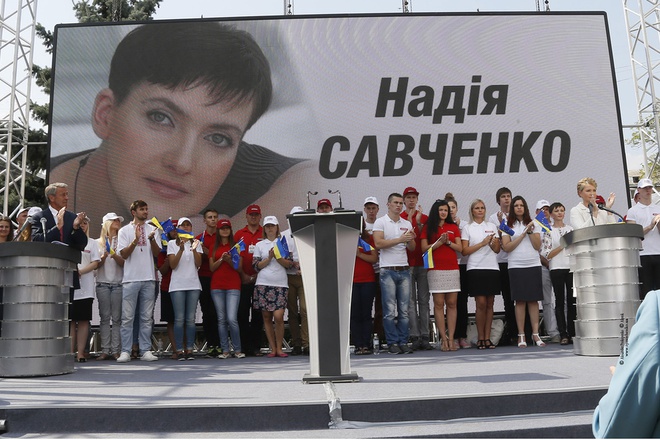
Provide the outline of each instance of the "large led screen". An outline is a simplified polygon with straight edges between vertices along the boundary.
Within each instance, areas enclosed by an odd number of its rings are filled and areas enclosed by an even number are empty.
[[[50,182],[63,181],[70,186],[69,210],[88,212],[97,235],[103,214],[112,211],[130,219],[130,202],[143,198],[156,218],[191,216],[196,233],[203,229],[200,213],[210,206],[232,219],[235,229],[244,225],[246,206],[259,203],[264,215],[276,215],[282,223],[290,209],[328,197],[336,207],[361,210],[366,196],[377,196],[383,216],[387,195],[413,185],[420,192],[420,206],[426,213],[434,201],[450,191],[457,198],[462,219],[474,198],[484,199],[489,214],[497,210],[495,191],[503,185],[526,198],[532,210],[537,200],[561,201],[569,209],[579,202],[575,183],[586,175],[596,179],[600,195],[618,194],[614,210],[627,210],[626,170],[606,17],[605,13],[390,15],[298,17],[234,20],[157,21],[141,24],[62,25],[57,27],[52,98]]]

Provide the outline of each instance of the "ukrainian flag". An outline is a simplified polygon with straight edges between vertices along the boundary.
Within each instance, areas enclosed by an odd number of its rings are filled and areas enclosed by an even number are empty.
[[[105,241],[106,246],[106,250],[110,255],[114,255],[115,253],[116,252],[112,249],[109,241],[107,237]]]
[[[182,239],[194,239],[194,235],[191,234],[181,229],[177,228],[178,237]]]
[[[423,254],[423,258],[424,268],[430,269],[434,268],[433,253],[432,254],[433,248],[431,247]]]
[[[370,252],[374,249],[370,244],[360,237],[358,237],[358,247],[362,249],[362,250],[366,252]]]
[[[283,237],[278,237],[275,244],[274,248],[274,252],[276,259],[284,258],[288,257],[289,253],[289,251],[287,243],[285,238]]]

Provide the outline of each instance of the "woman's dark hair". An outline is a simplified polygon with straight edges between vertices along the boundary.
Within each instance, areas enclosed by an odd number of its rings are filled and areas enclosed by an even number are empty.
[[[113,92],[119,104],[126,98],[134,87],[142,82],[161,85],[171,89],[179,87],[188,88],[204,85],[210,89],[210,100],[213,105],[225,100],[237,104],[251,100],[255,103],[247,128],[251,127],[267,110],[272,100],[272,85],[270,65],[260,47],[249,33],[218,22],[205,21],[194,23],[151,23],[140,26],[133,30],[119,43],[112,58],[109,77],[109,87]]]
[[[555,202],[551,204],[549,208],[549,212],[551,213],[556,209],[559,207],[561,207],[565,209],[564,205],[560,202]]]
[[[532,221],[529,210],[528,206],[525,200],[522,196],[518,195],[512,199],[509,212],[507,216],[507,225],[512,228],[517,219],[514,212],[514,206],[517,201],[522,201],[524,208],[523,219],[522,223],[526,226]]]
[[[438,211],[439,207],[446,206],[448,211],[448,215],[446,219],[445,218],[445,223],[452,224],[456,224],[451,216],[451,211],[449,205],[447,201],[439,199],[435,201],[430,210],[428,220],[425,226],[427,229],[427,236],[429,244],[433,243],[438,237],[438,228],[439,228],[441,219],[440,219]]]
[[[209,254],[215,257],[215,252],[217,248],[223,244],[222,239],[220,235],[220,231],[221,227],[216,230],[216,236],[213,248]],[[230,225],[230,233],[228,239],[228,243],[230,246],[234,246],[235,244],[233,229]]]

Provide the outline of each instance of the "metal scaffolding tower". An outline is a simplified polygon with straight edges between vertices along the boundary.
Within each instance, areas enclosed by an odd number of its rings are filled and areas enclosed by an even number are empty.
[[[654,168],[658,165],[660,138],[658,137],[660,103],[656,92],[660,89],[660,13],[658,0],[623,0],[624,13],[628,35],[629,48],[634,81],[639,125],[635,128],[640,129],[640,142],[643,149],[644,167],[645,176],[651,176]]]
[[[11,194],[19,195],[21,202],[15,211],[21,208],[24,196],[30,114],[30,103],[31,75],[33,64],[33,51],[36,29],[37,0],[2,0],[0,7],[0,86],[0,157],[0,177],[3,187],[3,202],[2,213],[11,215],[15,212],[9,213],[9,198]]]

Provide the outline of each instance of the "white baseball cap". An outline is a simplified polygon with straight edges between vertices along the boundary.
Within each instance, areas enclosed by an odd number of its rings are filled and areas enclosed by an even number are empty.
[[[536,208],[538,210],[540,210],[547,206],[548,208],[550,205],[550,203],[546,200],[542,200],[544,199],[537,201]]]
[[[376,205],[379,206],[379,204],[376,197],[372,196],[370,196],[366,198],[364,202],[364,205],[371,203]]]
[[[279,223],[276,217],[274,216],[267,216],[264,218],[263,225],[265,226],[270,224],[271,225],[279,225]]]
[[[651,179],[647,178],[642,178],[644,179],[640,179],[637,186],[638,189],[649,187],[653,187],[654,185]]]
[[[119,219],[121,223],[122,222],[124,221],[124,217],[120,216],[113,212],[108,212],[110,213],[105,214],[102,219],[102,225],[107,221],[112,220],[114,220]]]

